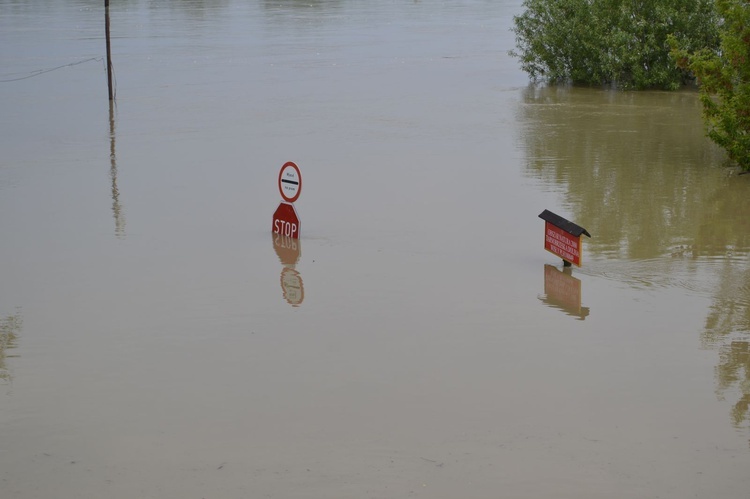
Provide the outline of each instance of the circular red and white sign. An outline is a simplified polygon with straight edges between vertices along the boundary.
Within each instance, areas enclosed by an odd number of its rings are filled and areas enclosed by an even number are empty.
[[[290,203],[292,203],[296,201],[300,195],[302,183],[300,171],[297,165],[292,162],[288,162],[283,165],[279,174],[278,184],[281,195],[284,200]]]

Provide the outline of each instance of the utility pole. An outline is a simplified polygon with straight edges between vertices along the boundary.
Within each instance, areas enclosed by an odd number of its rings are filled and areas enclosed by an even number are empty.
[[[109,0],[105,0],[105,32],[106,42],[107,64],[108,86],[109,100],[112,101],[114,100],[114,95],[112,77],[111,47],[110,38],[110,28],[109,5]]]

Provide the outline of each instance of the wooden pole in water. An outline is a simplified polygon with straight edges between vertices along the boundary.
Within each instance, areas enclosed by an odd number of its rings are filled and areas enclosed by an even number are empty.
[[[105,0],[105,31],[106,43],[107,65],[108,84],[108,88],[109,100],[113,102],[114,98],[112,76],[111,47],[110,40],[110,29],[109,6],[109,0]]]

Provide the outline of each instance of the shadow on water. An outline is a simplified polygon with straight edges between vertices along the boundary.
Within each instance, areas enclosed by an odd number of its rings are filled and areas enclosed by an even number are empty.
[[[524,175],[542,183],[543,188],[560,194],[565,214],[597,236],[587,242],[586,250],[591,256],[581,274],[622,282],[636,289],[677,290],[710,298],[711,302],[701,336],[704,346],[718,350],[720,359],[716,371],[717,394],[720,398],[729,397],[739,400],[732,410],[732,423],[737,427],[750,424],[750,361],[747,353],[750,342],[750,214],[750,176],[739,176],[726,162],[723,152],[706,138],[696,92],[622,92],[564,87],[532,87],[525,90],[520,111],[521,143],[526,155]],[[569,303],[573,291],[565,292],[564,303]]]
[[[11,383],[11,374],[5,362],[6,358],[10,358],[14,356],[8,354],[8,351],[16,347],[17,339],[22,327],[22,318],[19,310],[14,314],[0,318],[0,383]]]

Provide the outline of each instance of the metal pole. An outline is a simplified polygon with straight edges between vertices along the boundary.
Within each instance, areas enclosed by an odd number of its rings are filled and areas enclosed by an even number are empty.
[[[109,0],[105,0],[105,32],[106,42],[107,64],[108,88],[109,100],[113,102],[114,98],[112,76],[111,47],[110,40],[110,29],[109,6]]]

